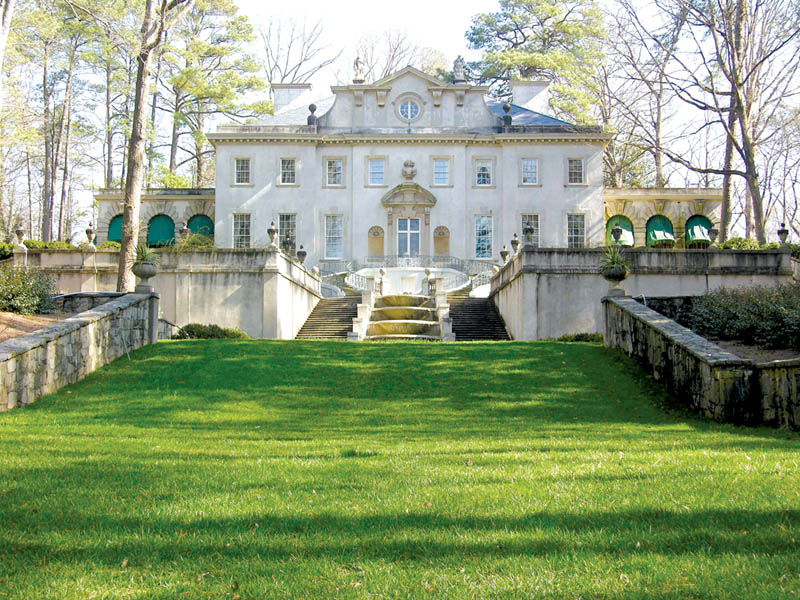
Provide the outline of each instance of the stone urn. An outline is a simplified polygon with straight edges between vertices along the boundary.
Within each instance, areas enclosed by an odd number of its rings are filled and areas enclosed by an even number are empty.
[[[158,273],[158,269],[155,264],[147,262],[135,262],[132,267],[133,272],[140,280],[135,289],[136,293],[153,293],[154,289],[152,285],[150,285],[149,280]]]
[[[299,264],[303,264],[307,256],[307,251],[305,251],[303,245],[301,244],[299,249],[296,254],[297,259],[299,263]]]
[[[629,275],[629,268],[624,265],[612,265],[601,270],[601,276],[608,281],[616,284],[626,279]]]

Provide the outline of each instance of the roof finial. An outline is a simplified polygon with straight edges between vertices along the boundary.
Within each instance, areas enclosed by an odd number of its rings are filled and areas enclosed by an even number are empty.
[[[460,55],[458,55],[454,62],[453,71],[454,83],[466,83],[465,70],[465,63],[464,58]]]

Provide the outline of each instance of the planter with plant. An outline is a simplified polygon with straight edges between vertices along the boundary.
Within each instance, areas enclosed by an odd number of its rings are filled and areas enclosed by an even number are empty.
[[[146,244],[138,244],[136,248],[136,258],[132,268],[133,273],[142,280],[137,287],[148,288],[141,291],[153,291],[151,286],[149,286],[148,280],[157,274],[160,256],[156,250],[147,246]]]
[[[606,246],[603,251],[603,256],[600,261],[600,265],[599,269],[602,276],[608,281],[614,284],[618,284],[629,276],[629,267],[627,262],[624,258],[624,251],[622,247],[616,246]]]

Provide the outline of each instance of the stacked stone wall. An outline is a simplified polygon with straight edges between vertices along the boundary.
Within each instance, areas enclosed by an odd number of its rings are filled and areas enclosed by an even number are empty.
[[[89,310],[34,332],[0,343],[0,411],[30,404],[43,395],[54,392],[64,386],[75,382],[124,354],[154,341],[156,328],[149,323],[152,314],[157,314],[158,296],[146,294],[126,294]]]
[[[603,299],[605,346],[621,350],[639,362],[672,393],[676,400],[693,411],[718,421],[742,424],[761,424],[794,428],[800,428],[800,360],[775,361],[768,363],[755,363],[741,358],[719,347],[665,316],[629,297],[608,297]]]

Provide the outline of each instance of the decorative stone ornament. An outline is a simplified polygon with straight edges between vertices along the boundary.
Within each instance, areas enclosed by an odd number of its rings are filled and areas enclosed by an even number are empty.
[[[622,235],[623,231],[619,224],[616,224],[614,228],[612,229],[611,233],[614,240],[615,244],[618,244]]]
[[[302,265],[304,262],[307,256],[307,251],[305,251],[303,245],[301,244],[299,249],[296,254],[298,262]]]
[[[94,228],[92,223],[90,222],[85,232],[86,233],[89,245],[94,245],[93,241],[95,237],[96,231]]]
[[[516,254],[518,253],[521,242],[519,238],[517,233],[514,233],[513,237],[510,243],[513,253]]]
[[[320,272],[318,267],[316,266],[312,268],[312,275],[316,276],[318,277]]]
[[[135,292],[143,294],[148,293],[153,293],[154,289],[152,285],[150,285],[149,280],[158,273],[158,269],[156,265],[148,262],[135,262],[132,267],[133,272],[141,281],[136,285]]]
[[[713,245],[716,241],[719,234],[719,230],[717,228],[713,227],[708,230],[709,237],[711,241]]]
[[[503,247],[499,254],[504,264],[508,262],[509,258],[509,252],[504,244]]]
[[[786,227],[785,223],[781,223],[781,228],[777,229],[777,234],[781,244],[785,245],[788,238],[789,231]]]
[[[279,250],[279,247],[277,243],[278,230],[275,225],[274,221],[272,221],[267,231],[270,239],[270,243],[268,247],[271,249]]]
[[[525,242],[525,246],[533,246],[533,238],[534,228],[530,225],[526,225],[523,230],[523,234]]]
[[[24,242],[25,231],[19,224],[15,230],[15,233],[18,240],[17,244],[21,246],[24,246],[23,242]]]
[[[412,181],[416,175],[417,171],[415,167],[415,163],[411,160],[408,160],[403,163],[402,175],[404,179],[408,181]]]
[[[180,228],[179,233],[180,238],[183,240],[187,239],[190,233],[188,226],[184,223],[182,227]]]

